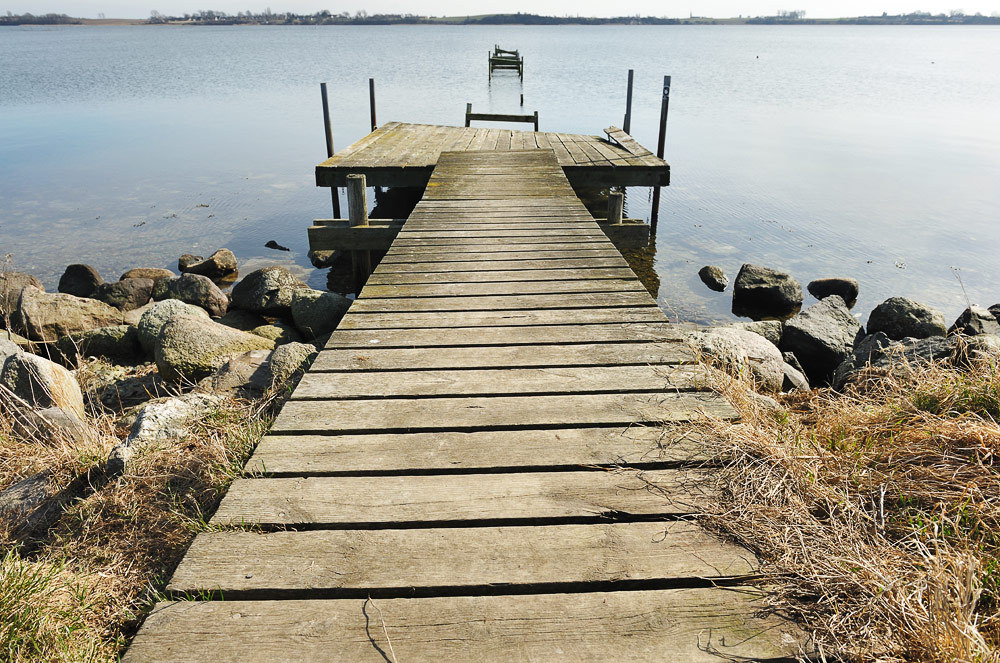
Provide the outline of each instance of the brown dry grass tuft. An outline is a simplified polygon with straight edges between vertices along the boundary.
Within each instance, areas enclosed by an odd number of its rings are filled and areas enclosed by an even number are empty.
[[[38,541],[20,541],[1,533],[0,543],[6,551],[0,567],[0,657],[13,662],[42,661],[114,661],[153,602],[196,533],[202,528],[231,481],[238,473],[274,416],[274,400],[252,401],[227,399],[201,417],[185,439],[161,444],[136,456],[121,477],[105,483],[95,480],[86,496],[71,504],[53,528]],[[50,466],[66,476],[101,467],[111,447],[129,432],[108,417],[98,419],[100,439],[86,450],[16,435],[10,409],[0,410],[0,490],[21,477]]]
[[[909,366],[886,375],[870,375],[844,395],[825,390],[784,397],[785,412],[769,411],[753,398],[746,383],[727,377],[718,387],[741,413],[741,423],[713,422],[709,424],[731,461],[717,479],[724,503],[723,513],[705,518],[708,525],[760,554],[776,592],[776,607],[797,617],[813,634],[825,655],[850,660],[913,661],[1000,661],[1000,472],[996,463],[1000,449],[1000,373],[995,363],[977,362],[962,372],[942,365]]]

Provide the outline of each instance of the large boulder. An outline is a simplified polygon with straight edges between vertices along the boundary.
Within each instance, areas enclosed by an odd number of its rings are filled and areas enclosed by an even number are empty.
[[[0,328],[6,328],[10,326],[19,326],[19,321],[15,315],[22,290],[27,286],[32,286],[44,292],[44,286],[38,279],[31,275],[12,271],[0,271]]]
[[[317,354],[316,348],[311,344],[293,342],[277,347],[269,358],[269,365],[272,378],[275,384],[283,383],[293,378],[297,373],[304,372],[313,359]]]
[[[811,281],[807,286],[807,291],[817,299],[821,300],[832,295],[836,295],[841,297],[849,308],[853,306],[856,302],[859,294],[859,286],[858,281],[852,278],[842,277],[836,277],[832,278],[824,278]]]
[[[713,291],[719,292],[723,292],[728,285],[729,281],[723,270],[717,266],[709,265],[703,267],[699,270],[698,275],[702,282]]]
[[[987,308],[994,316],[999,323],[1000,321],[1000,304],[995,304]]]
[[[120,363],[130,363],[140,361],[144,354],[137,328],[130,325],[117,325],[74,333],[59,339],[56,345],[60,353],[70,361],[77,356],[85,357],[89,356],[104,357]]]
[[[137,324],[137,328],[139,341],[145,352],[149,355],[153,354],[156,342],[164,325],[173,317],[177,315],[184,315],[198,317],[206,320],[210,319],[208,313],[200,307],[185,303],[176,299],[167,299],[153,304],[142,316]]]
[[[257,314],[235,308],[226,312],[225,315],[215,319],[215,321],[226,326],[243,331],[251,331],[254,329],[268,324],[267,320]]]
[[[880,331],[865,336],[858,342],[851,353],[838,367],[833,376],[832,385],[839,389],[852,382],[865,370],[869,367],[886,371],[901,369],[907,364],[918,364],[936,361],[949,361],[962,340],[960,336],[931,336],[923,339],[905,338],[900,341],[893,340],[884,333]]]
[[[121,311],[102,302],[69,294],[47,293],[31,286],[27,286],[21,292],[18,309],[21,324],[27,336],[33,340],[50,342],[78,331],[121,324],[123,317]]]
[[[79,297],[90,297],[103,280],[95,268],[85,264],[72,264],[67,267],[59,281],[58,292]]]
[[[907,298],[899,297],[892,297],[880,304],[870,313],[867,326],[869,334],[882,332],[891,339],[900,340],[907,338],[921,339],[936,336],[943,336],[948,332],[943,315],[936,310]]]
[[[724,326],[742,329],[758,334],[777,346],[780,342],[783,328],[783,322],[776,320],[763,320],[761,321],[732,323]]]
[[[259,395],[267,391],[277,384],[282,384],[302,372],[317,352],[313,345],[300,343],[290,343],[278,347],[272,352],[261,350],[254,350],[229,360],[213,374],[199,383],[201,388],[217,393],[237,393],[250,396]]]
[[[278,265],[257,270],[247,275],[231,289],[233,307],[264,315],[284,317],[290,315],[293,296],[299,289],[308,288],[287,269]]]
[[[689,342],[704,356],[716,359],[727,371],[740,376],[749,376],[763,389],[769,391],[779,391],[782,387],[785,373],[783,356],[777,347],[758,334],[741,329],[729,327],[722,327],[689,334]]]
[[[273,350],[274,343],[267,339],[231,328],[196,316],[177,315],[171,318],[163,327],[155,345],[154,356],[160,375],[166,380],[177,382],[195,382],[211,374],[231,358],[255,349]]]
[[[284,344],[292,342],[301,342],[303,339],[297,330],[290,325],[280,321],[269,324],[265,324],[249,330],[251,333],[273,341],[277,344]]]
[[[218,250],[206,259],[186,264],[181,268],[181,272],[202,275],[212,279],[220,279],[237,273],[238,265],[235,255],[229,249],[223,248]]]
[[[59,440],[76,445],[80,445],[98,440],[98,433],[83,419],[74,412],[58,407],[48,407],[43,409],[20,412],[14,421],[14,432],[27,439],[42,440]]]
[[[140,308],[150,301],[155,280],[144,278],[131,278],[126,280],[104,283],[97,287],[92,297],[122,311],[128,311]]]
[[[756,320],[769,319],[782,319],[790,317],[800,310],[803,299],[802,288],[798,282],[789,274],[758,265],[744,264],[736,277],[733,288],[733,302],[732,309],[734,314]]]
[[[994,335],[1000,335],[1000,323],[990,310],[976,306],[969,306],[959,317],[947,332],[951,334],[958,333],[971,336],[987,334]]]
[[[204,260],[204,256],[189,254],[182,254],[178,260],[178,270],[183,273],[190,266]]]
[[[81,418],[85,416],[83,397],[80,387],[73,375],[61,366],[36,355],[22,352],[6,357],[0,370],[0,383],[18,397],[36,408],[58,407],[72,412]]]
[[[220,316],[226,313],[229,301],[225,294],[207,277],[195,274],[184,274],[176,279],[164,279],[156,282],[153,289],[152,296],[157,302],[167,299],[174,299],[203,308],[213,316]]]
[[[844,300],[838,295],[830,295],[785,322],[780,346],[783,351],[792,352],[801,364],[812,385],[827,383],[836,369],[851,352],[862,327],[850,312]]]
[[[300,288],[293,293],[291,304],[291,315],[296,327],[301,331],[306,338],[314,338],[321,335],[332,332],[351,305],[351,301],[345,297],[336,293]]]
[[[171,271],[163,268],[152,268],[140,267],[130,269],[121,275],[120,280],[134,279],[139,278],[148,279],[156,281],[166,278],[176,278],[177,275]]]
[[[88,485],[87,476],[82,474],[65,485],[59,474],[48,469],[23,479],[0,491],[0,525],[9,531],[11,535],[17,538],[25,538],[39,534],[53,525],[63,513],[66,505],[83,494]]]

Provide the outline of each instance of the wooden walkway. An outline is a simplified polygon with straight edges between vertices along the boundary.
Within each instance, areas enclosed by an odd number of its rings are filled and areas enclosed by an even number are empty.
[[[368,186],[424,187],[443,152],[552,150],[557,163],[575,187],[660,186],[669,184],[669,166],[620,130],[613,131],[610,139],[587,135],[475,127],[460,127],[389,122],[336,154],[316,167],[316,181],[318,186],[345,186],[347,174],[365,174]]]
[[[779,618],[761,614],[762,600],[741,583],[754,576],[758,562],[747,551],[715,539],[691,520],[712,498],[705,488],[702,443],[688,423],[702,415],[733,416],[730,405],[703,387],[705,376],[671,326],[573,193],[552,150],[443,153],[423,199],[250,460],[247,478],[235,481],[211,522],[219,530],[199,534],[167,587],[179,601],[159,604],[142,627],[124,661],[236,662],[321,661],[697,661],[786,659],[798,653],[802,635]]]

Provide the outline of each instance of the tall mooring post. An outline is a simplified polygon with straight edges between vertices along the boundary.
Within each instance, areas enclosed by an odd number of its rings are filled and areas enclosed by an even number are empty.
[[[626,109],[623,122],[623,129],[626,134],[630,134],[630,130],[632,107],[633,86],[634,70],[629,68],[628,73],[627,89],[626,104]]]
[[[347,174],[347,185],[348,219],[350,227],[369,226],[367,202],[366,179],[365,174]],[[371,272],[371,255],[369,250],[352,250],[352,267],[355,290],[358,295]]]
[[[375,93],[375,83],[373,78],[369,78],[370,111],[371,131],[374,132],[377,128]]]
[[[326,142],[327,158],[331,158],[334,154],[334,147],[328,100],[327,85],[325,82],[320,84]],[[341,212],[338,187],[331,187],[333,214],[334,218],[340,218]]]
[[[665,135],[669,105],[669,100],[671,81],[671,76],[664,76],[659,125],[659,131],[656,156],[661,159],[663,158],[665,145]],[[658,220],[658,216],[660,197],[660,186],[654,186],[651,215],[651,231],[655,232]]]

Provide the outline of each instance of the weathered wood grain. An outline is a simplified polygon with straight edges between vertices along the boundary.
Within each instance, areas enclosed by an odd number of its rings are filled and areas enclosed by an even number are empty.
[[[576,293],[636,292],[645,290],[639,282],[633,279],[604,279],[600,280],[502,282],[422,284],[395,284],[391,285],[367,284],[360,294],[359,299],[376,298],[477,296]]]
[[[688,469],[638,471],[630,470],[601,470],[557,472],[521,472],[509,474],[461,474],[410,476],[274,478],[238,479],[233,483],[210,522],[214,525],[251,524],[305,528],[411,527],[421,523],[442,526],[447,524],[500,522],[525,524],[539,520],[550,522],[622,516],[674,516],[700,513],[711,507],[714,499],[701,471]]]
[[[543,269],[523,269],[482,271],[477,269],[451,270],[440,272],[408,273],[382,273],[377,271],[369,277],[367,284],[438,283],[466,283],[528,281],[584,280],[614,279],[634,277],[634,273],[626,266],[607,268]]]
[[[657,306],[608,309],[604,308],[586,309],[552,309],[505,311],[423,312],[386,313],[376,316],[347,314],[340,323],[338,329],[440,328],[457,327],[487,327],[582,324],[620,324],[632,322],[667,322],[665,315]]]
[[[698,588],[625,592],[558,593],[524,596],[493,596],[366,600],[362,599],[273,601],[171,602],[157,604],[126,656],[123,663],[242,663],[250,659],[256,663],[385,663],[392,656],[401,663],[420,661],[474,661],[482,663],[526,663],[539,661],[600,662],[717,663],[721,661],[787,660],[815,651],[803,633],[778,617],[768,614],[764,592],[745,589]]]
[[[358,299],[352,305],[350,311],[352,315],[375,315],[392,312],[435,311],[486,311],[597,308],[638,307],[656,305],[645,289],[638,291],[625,291],[590,293],[572,293],[508,295],[483,295],[381,298],[369,297]]]
[[[261,533],[241,532],[208,532],[197,536],[166,589],[179,595],[217,591],[227,600],[284,597],[336,598],[362,591],[371,596],[405,595],[419,589],[424,596],[443,592],[492,593],[492,588],[501,584],[508,593],[521,587],[589,585],[593,583],[628,582],[637,585],[675,580],[732,578],[757,573],[759,565],[746,550],[721,542],[696,523],[670,521],[579,525],[317,531]]]
[[[670,463],[703,463],[719,455],[719,445],[698,431],[682,426],[637,426],[602,428],[591,427],[554,429],[350,435],[286,435],[275,433],[264,436],[246,467],[247,472],[289,476],[382,473],[408,473],[516,469],[564,469],[576,466],[643,466]]]

